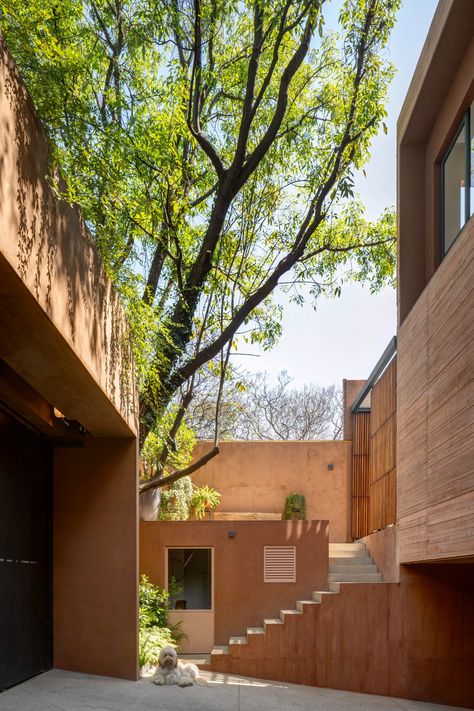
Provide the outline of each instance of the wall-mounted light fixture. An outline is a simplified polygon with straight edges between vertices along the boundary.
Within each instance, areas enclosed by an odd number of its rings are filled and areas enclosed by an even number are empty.
[[[235,538],[236,536],[236,531],[232,530],[231,530],[227,532],[228,538]]]
[[[327,468],[330,472],[331,471],[334,469],[334,465],[331,463],[330,462],[327,466]]]

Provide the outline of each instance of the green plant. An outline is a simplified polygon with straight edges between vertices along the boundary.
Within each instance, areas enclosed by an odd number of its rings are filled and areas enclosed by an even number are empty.
[[[220,503],[221,494],[215,489],[206,485],[199,487],[194,487],[193,494],[190,503],[190,511],[192,515],[198,519],[204,518],[206,511],[215,509]]]
[[[163,628],[167,626],[167,615],[169,608],[170,593],[159,586],[152,584],[146,575],[142,575],[139,586],[139,622],[141,628],[146,628],[159,627]]]
[[[164,646],[169,646],[178,647],[172,632],[168,627],[149,627],[141,628],[139,632],[139,667],[141,668],[146,665],[156,665],[157,663],[160,651]]]
[[[161,494],[159,520],[187,520],[189,517],[190,504],[193,493],[193,485],[191,479],[187,476],[171,484],[162,490]]]
[[[288,520],[291,519],[295,519],[304,520],[306,513],[305,496],[302,494],[294,493],[287,496],[285,500],[284,519]]]

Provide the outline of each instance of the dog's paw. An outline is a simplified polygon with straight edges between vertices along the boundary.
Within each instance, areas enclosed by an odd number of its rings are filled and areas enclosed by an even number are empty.
[[[189,679],[183,679],[177,684],[181,687],[186,687],[191,686],[193,685],[193,681]]]

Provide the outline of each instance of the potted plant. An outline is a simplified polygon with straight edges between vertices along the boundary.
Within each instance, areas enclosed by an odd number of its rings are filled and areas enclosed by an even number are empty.
[[[292,493],[285,498],[284,520],[304,520],[306,515],[305,496],[302,494],[296,493]]]
[[[199,487],[195,487],[191,498],[190,509],[192,516],[198,519],[203,519],[208,512],[208,514],[220,504],[221,494],[215,489],[206,485]]]

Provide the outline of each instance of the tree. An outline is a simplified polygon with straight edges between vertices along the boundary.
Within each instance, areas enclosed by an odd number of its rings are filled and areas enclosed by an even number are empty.
[[[166,484],[167,463],[201,369],[211,364],[219,373],[222,389],[227,365],[239,331],[270,348],[280,333],[279,311],[271,302],[275,289],[311,282],[314,297],[339,290],[341,269],[352,278],[368,280],[374,290],[392,278],[395,258],[394,215],[388,209],[376,223],[368,223],[353,193],[353,173],[368,159],[370,142],[383,122],[385,93],[393,71],[382,57],[400,0],[341,0],[337,33],[325,29],[326,0],[61,0],[2,0],[0,25],[53,143],[52,166],[60,165],[68,185],[64,198],[79,203],[107,267],[127,306],[140,384],[141,443],[173,411],[173,420],[162,442],[157,474],[144,487]],[[216,442],[205,461],[219,451]]]
[[[342,431],[342,411],[341,392],[333,385],[325,387],[313,384],[305,385],[301,388],[291,387],[292,379],[286,371],[280,371],[275,384],[270,383],[267,373],[240,373],[226,384],[221,406],[221,414],[219,428],[221,439],[264,440],[300,440],[339,439]],[[187,413],[186,422],[201,440],[213,439],[215,430],[215,385],[207,383],[207,387],[198,391]]]

